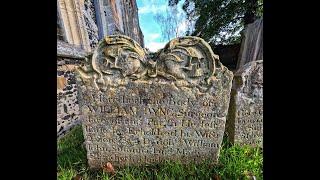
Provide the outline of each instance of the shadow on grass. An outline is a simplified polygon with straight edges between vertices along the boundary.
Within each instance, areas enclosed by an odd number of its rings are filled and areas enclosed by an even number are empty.
[[[196,165],[195,164],[183,165],[179,162],[167,162],[160,164],[137,167],[133,166],[121,168],[116,170],[116,174],[114,176],[107,174],[101,170],[97,171],[89,170],[86,158],[86,151],[83,145],[84,140],[81,126],[77,126],[71,130],[71,131],[58,141],[58,156],[57,160],[58,166],[58,179],[65,180],[69,180],[78,175],[85,179],[100,179],[104,180],[109,179],[166,179],[241,179],[252,179],[253,175],[257,180],[262,178],[262,164],[263,160],[262,151],[260,148],[242,147],[230,144],[225,137],[220,153],[219,164],[213,165],[208,162],[204,162]]]

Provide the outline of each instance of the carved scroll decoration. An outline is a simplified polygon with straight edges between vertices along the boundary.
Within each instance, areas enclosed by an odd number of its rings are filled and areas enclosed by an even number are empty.
[[[159,65],[158,74],[165,77],[169,79],[173,79],[176,81],[181,82],[182,86],[197,87],[201,89],[206,89],[207,86],[210,86],[211,82],[216,79],[215,74],[217,67],[222,67],[217,55],[214,54],[209,44],[202,39],[198,37],[187,36],[185,37],[177,38],[170,41],[159,53]]]
[[[208,43],[206,43],[202,38],[189,36],[173,39],[162,49],[150,56],[139,44],[127,36],[121,35],[113,35],[111,36],[107,36],[98,44],[96,49],[93,54],[87,57],[87,65],[83,67],[78,67],[77,70],[81,78],[91,80],[98,89],[103,90],[108,84],[106,80],[111,77],[122,79],[140,80],[141,79],[160,78],[175,82],[181,86],[196,87],[203,89],[210,86],[211,82],[215,80],[215,73],[217,68],[222,67],[217,55],[214,54]]]

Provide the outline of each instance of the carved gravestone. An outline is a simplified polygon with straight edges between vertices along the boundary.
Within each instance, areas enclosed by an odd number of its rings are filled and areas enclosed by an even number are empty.
[[[263,141],[263,63],[262,59],[257,61],[249,62],[241,68],[235,73],[231,96],[228,118],[226,130],[231,141],[231,142],[242,145],[246,145],[257,146],[262,147]]]
[[[118,35],[116,36],[108,36],[100,42],[85,66],[78,69],[77,81],[79,89],[79,103],[82,114],[82,122],[89,166],[93,168],[100,168],[110,161],[114,166],[135,165],[142,165],[160,163],[166,160],[182,161],[182,163],[197,162],[207,159],[213,162],[217,160],[224,132],[232,82],[233,74],[219,62],[218,58],[212,51],[209,45],[201,39],[196,37],[183,37],[172,40],[161,50],[156,53],[148,54],[133,40],[125,36]]]

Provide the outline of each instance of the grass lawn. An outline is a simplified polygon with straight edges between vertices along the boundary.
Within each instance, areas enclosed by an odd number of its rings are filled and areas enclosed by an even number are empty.
[[[116,169],[116,174],[112,175],[102,171],[93,171],[88,169],[86,158],[86,151],[83,145],[84,141],[81,126],[77,126],[70,131],[66,136],[58,140],[57,171],[58,179],[64,180],[79,179],[97,179],[105,180],[112,179],[156,179],[208,179],[217,180],[228,179],[226,180],[243,179],[262,179],[263,169],[262,170],[263,158],[262,152],[260,148],[256,148],[233,146],[224,141],[221,151],[218,165],[212,166],[205,162],[201,164],[197,165],[192,164],[188,165],[182,165],[177,162],[168,162],[156,165],[144,167],[127,167],[120,169]]]

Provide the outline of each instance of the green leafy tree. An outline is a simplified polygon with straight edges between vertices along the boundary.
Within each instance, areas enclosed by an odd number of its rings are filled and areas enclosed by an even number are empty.
[[[239,34],[246,24],[252,23],[257,18],[262,16],[263,10],[263,4],[262,0],[185,0],[183,4],[183,9],[186,13],[186,16],[189,23],[188,29],[186,33],[187,35],[198,36],[213,44],[230,44],[240,42],[241,35]],[[168,3],[169,6],[174,6],[178,4],[180,0],[169,0]]]

